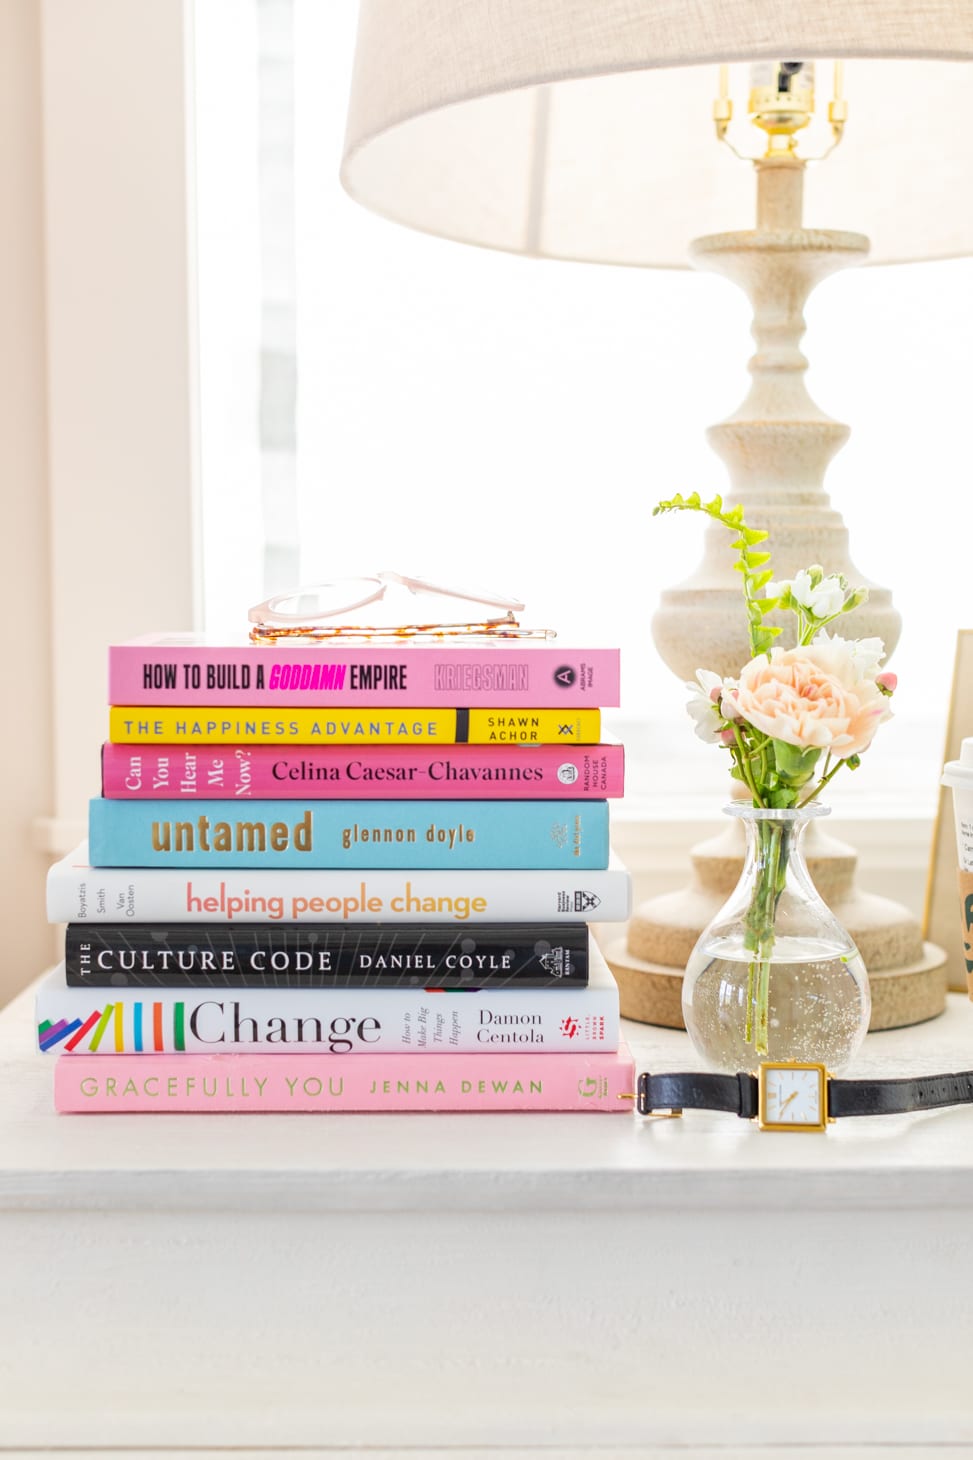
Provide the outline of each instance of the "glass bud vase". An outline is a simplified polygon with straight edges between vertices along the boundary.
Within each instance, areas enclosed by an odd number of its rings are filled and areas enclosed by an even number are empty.
[[[811,881],[801,844],[809,820],[828,814],[828,809],[815,803],[791,811],[759,808],[735,802],[725,810],[743,821],[748,839],[745,862],[739,884],[699,938],[687,963],[682,996],[683,1014],[690,1039],[709,1067],[731,1073],[753,1069],[763,1060],[823,1063],[833,1073],[845,1068],[867,1033],[871,1004],[867,973],[856,945],[825,904]]]

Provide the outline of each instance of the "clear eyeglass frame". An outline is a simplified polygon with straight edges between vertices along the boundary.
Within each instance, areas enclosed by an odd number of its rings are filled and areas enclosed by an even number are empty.
[[[547,640],[556,637],[554,630],[524,628],[516,617],[526,606],[521,600],[490,592],[443,587],[426,579],[383,570],[375,574],[320,583],[273,596],[248,610],[251,642],[266,644],[290,641],[325,643],[344,640],[372,641],[503,640]],[[447,623],[432,619],[422,622],[384,625],[353,622],[335,622],[384,599],[390,585],[400,586],[415,596],[428,595],[442,597],[504,612],[474,620]]]

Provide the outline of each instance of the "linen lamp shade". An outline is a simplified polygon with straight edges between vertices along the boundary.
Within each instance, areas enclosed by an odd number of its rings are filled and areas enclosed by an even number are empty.
[[[973,7],[964,0],[812,0],[789,5],[779,0],[362,0],[341,179],[359,203],[400,223],[451,239],[534,256],[648,266],[688,267],[687,244],[698,235],[753,227],[753,197],[735,157],[715,139],[712,115],[719,62],[730,62],[738,128],[745,130],[748,63],[757,60],[817,60],[818,105],[827,100],[831,79],[827,58],[847,58],[844,91],[850,112],[844,140],[823,165],[807,168],[804,215],[820,226],[851,227],[870,236],[872,264],[973,254],[973,170],[970,159],[973,106]]]

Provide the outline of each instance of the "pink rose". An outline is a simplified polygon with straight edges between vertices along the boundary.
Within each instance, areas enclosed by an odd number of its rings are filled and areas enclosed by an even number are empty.
[[[861,675],[850,644],[838,639],[789,650],[776,649],[749,662],[742,670],[738,687],[725,692],[726,709],[732,706],[744,720],[769,737],[803,749],[825,748],[843,759],[867,749],[880,723],[891,717],[887,696],[883,695],[871,675]]]

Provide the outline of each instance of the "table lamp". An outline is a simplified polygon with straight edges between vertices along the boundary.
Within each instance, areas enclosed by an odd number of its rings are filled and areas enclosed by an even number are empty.
[[[855,611],[855,635],[881,635],[890,654],[899,635],[899,617],[888,590],[865,579],[849,558],[848,532],[823,487],[824,472],[849,430],[819,410],[805,388],[803,303],[816,282],[846,265],[955,257],[973,252],[973,179],[967,158],[969,98],[973,93],[973,12],[954,0],[781,4],[779,0],[724,0],[700,7],[673,0],[362,0],[341,178],[353,199],[395,221],[454,240],[540,257],[629,265],[717,269],[745,289],[753,307],[752,387],[739,410],[708,433],[751,523],[768,529],[778,578],[817,561],[870,589],[867,604]],[[819,832],[807,859],[820,891],[861,949],[872,982],[872,1029],[913,1023],[942,1011],[946,995],[945,954],[926,942],[909,910],[855,888],[855,851]],[[742,836],[735,825],[692,851],[692,878],[684,889],[640,905],[621,944],[607,950],[629,1018],[681,1026],[681,973],[693,944],[734,883],[743,860]],[[666,664],[687,681],[700,665],[730,675],[749,657],[736,580],[722,528],[706,531],[703,560],[690,579],[663,592],[652,622],[653,639]],[[804,215],[862,230],[866,233],[804,226]]]

